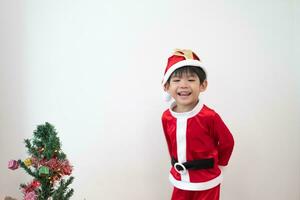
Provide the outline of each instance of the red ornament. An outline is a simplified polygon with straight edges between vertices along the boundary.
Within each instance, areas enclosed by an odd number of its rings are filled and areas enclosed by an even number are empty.
[[[26,184],[28,185],[24,188],[23,189],[23,193],[28,193],[34,191],[35,188],[33,187],[31,183],[30,184]]]
[[[38,188],[41,184],[38,180],[34,180],[31,184],[34,188]]]
[[[68,160],[67,160],[63,162],[62,165],[62,170],[64,175],[70,175],[72,172],[72,165],[71,167]]]

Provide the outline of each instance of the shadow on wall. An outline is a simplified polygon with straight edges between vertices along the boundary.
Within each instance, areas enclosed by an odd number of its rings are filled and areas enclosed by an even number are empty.
[[[7,196],[9,197],[5,197],[4,200],[18,200],[14,198]]]

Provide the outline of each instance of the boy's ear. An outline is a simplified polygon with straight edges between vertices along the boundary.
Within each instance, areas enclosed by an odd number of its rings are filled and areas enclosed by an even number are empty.
[[[169,84],[167,82],[164,86],[164,90],[166,93],[169,88]]]
[[[208,85],[208,81],[206,80],[204,80],[202,84],[200,86],[200,91],[203,92],[205,91]]]

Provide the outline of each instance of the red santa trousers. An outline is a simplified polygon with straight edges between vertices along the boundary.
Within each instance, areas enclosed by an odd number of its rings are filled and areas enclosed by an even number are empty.
[[[174,188],[171,200],[219,200],[220,192],[220,185],[217,186],[211,189],[202,191],[192,191],[182,190],[174,187]]]

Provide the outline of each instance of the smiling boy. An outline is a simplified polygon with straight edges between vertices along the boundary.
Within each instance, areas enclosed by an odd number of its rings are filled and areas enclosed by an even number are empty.
[[[164,89],[174,100],[169,109],[164,112],[162,116],[162,120],[163,128],[167,143],[172,165],[170,172],[169,179],[174,188],[171,200],[219,200],[220,190],[220,185],[222,181],[222,174],[220,167],[228,164],[234,145],[234,141],[232,135],[219,115],[212,109],[203,104],[199,96],[207,87],[207,74],[198,56],[190,50],[181,50],[177,49],[171,57],[169,57],[163,80],[163,85]]]

